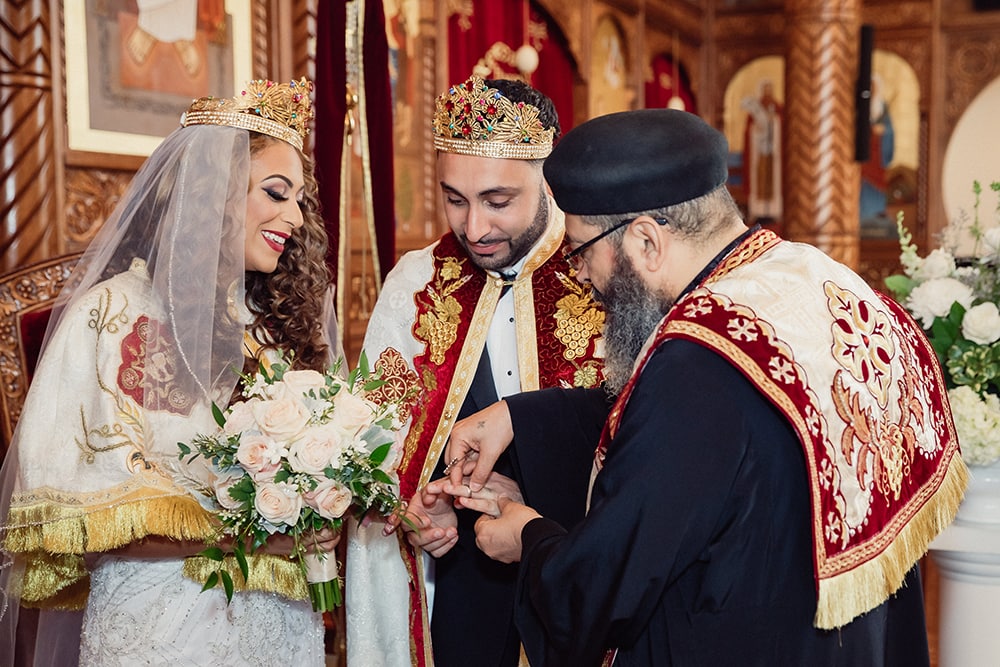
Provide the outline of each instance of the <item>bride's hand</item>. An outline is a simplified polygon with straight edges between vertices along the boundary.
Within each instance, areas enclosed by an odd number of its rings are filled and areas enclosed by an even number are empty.
[[[341,531],[326,527],[318,531],[314,531],[307,539],[307,551],[327,553],[333,552],[340,542],[341,535]]]
[[[491,472],[482,489],[473,492],[468,483],[456,486],[447,484],[445,490],[456,497],[456,505],[496,517],[500,516],[499,499],[504,496],[518,503],[525,503],[518,485],[514,480],[495,472]]]

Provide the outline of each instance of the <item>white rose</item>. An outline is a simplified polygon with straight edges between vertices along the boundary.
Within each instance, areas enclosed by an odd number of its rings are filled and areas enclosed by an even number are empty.
[[[325,479],[320,481],[315,489],[302,495],[305,503],[326,519],[340,519],[350,506],[353,500],[351,492],[344,486],[332,479]]]
[[[229,490],[243,479],[246,474],[241,471],[239,472],[227,472],[221,474],[213,480],[212,485],[216,498],[222,507],[229,510],[239,510],[242,506],[242,502],[235,499],[230,495]]]
[[[971,307],[965,314],[962,321],[962,335],[967,339],[978,344],[987,345],[1000,339],[1000,311],[994,303],[988,302]]]
[[[951,254],[947,251],[939,248],[932,251],[922,262],[916,277],[922,281],[932,280],[951,276],[955,269],[955,261]]]
[[[341,429],[331,424],[309,428],[289,446],[288,460],[293,471],[314,475],[321,475],[324,469],[335,461],[348,441]]]
[[[982,240],[986,248],[986,254],[992,256],[997,256],[1000,252],[1000,226],[996,226],[987,230],[983,233]]]
[[[943,317],[947,316],[953,303],[958,302],[968,309],[972,305],[973,295],[971,288],[957,280],[950,278],[937,278],[917,285],[911,292],[907,300],[907,307],[921,323],[925,329],[929,329],[935,317],[939,316]]]
[[[273,524],[277,525],[286,524],[292,527],[298,522],[302,507],[302,497],[293,486],[283,483],[265,483],[259,485],[256,492],[254,504],[257,511],[264,519]]]
[[[354,434],[371,424],[376,407],[373,403],[355,395],[343,388],[334,398],[334,409],[331,422],[342,428],[349,433]]]
[[[300,432],[306,425],[311,415],[308,409],[298,400],[287,396],[278,399],[254,403],[251,407],[257,424],[262,432],[279,440],[289,440]]]

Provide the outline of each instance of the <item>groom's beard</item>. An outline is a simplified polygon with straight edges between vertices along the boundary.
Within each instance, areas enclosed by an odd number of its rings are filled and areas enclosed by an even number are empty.
[[[643,282],[629,261],[619,250],[616,254],[616,266],[603,294],[594,289],[594,296],[603,304],[605,311],[605,324],[603,332],[605,355],[604,363],[605,387],[611,393],[617,396],[631,375],[634,363],[644,343],[673,303],[674,299],[660,292],[649,289]]]

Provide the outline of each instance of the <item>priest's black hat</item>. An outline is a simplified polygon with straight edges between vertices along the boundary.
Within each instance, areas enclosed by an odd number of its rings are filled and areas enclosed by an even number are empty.
[[[579,215],[597,215],[647,211],[676,204],[702,196],[722,185],[728,177],[728,145],[724,136],[696,115],[683,111],[667,109],[647,109],[608,114],[594,118],[572,129],[560,140],[544,163],[544,174],[557,204],[564,212]]]

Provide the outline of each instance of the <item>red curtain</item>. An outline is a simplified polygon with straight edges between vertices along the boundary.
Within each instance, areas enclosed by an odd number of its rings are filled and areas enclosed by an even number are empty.
[[[346,111],[346,2],[319,2],[317,10],[317,34],[314,151],[321,202],[330,240],[327,258],[333,276],[337,276],[340,232],[340,173],[344,136],[344,119]],[[395,261],[395,228],[392,129],[392,108],[388,64],[388,48],[381,0],[369,0],[365,3],[364,30],[364,89],[373,192],[369,202],[373,212],[377,251],[383,280]]]
[[[472,74],[473,67],[485,56],[493,44],[501,41],[515,51],[526,42],[525,0],[474,0],[472,16],[456,13],[449,17],[448,28],[449,79],[452,84],[464,81]],[[563,133],[574,125],[573,84],[575,78],[576,66],[559,27],[541,8],[531,3],[528,9],[532,23],[546,26],[547,37],[530,39],[539,54],[539,66],[529,79],[529,83],[552,99],[557,111]],[[504,64],[500,69],[511,74],[517,74],[516,67]]]
[[[686,73],[682,64],[678,63],[678,77],[679,81],[675,81],[673,59],[670,55],[660,54],[654,56],[651,63],[652,80],[645,83],[645,108],[666,108],[671,97],[676,94],[684,101],[686,111],[697,114],[697,104]]]

